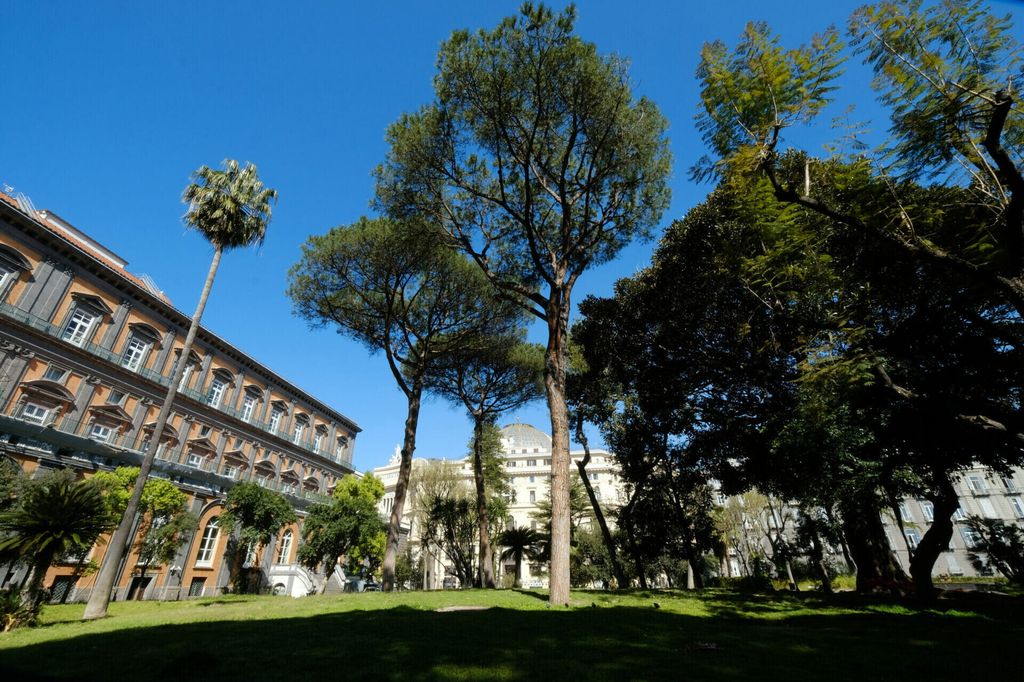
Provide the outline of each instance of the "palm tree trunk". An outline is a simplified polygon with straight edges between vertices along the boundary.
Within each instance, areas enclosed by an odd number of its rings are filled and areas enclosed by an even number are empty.
[[[415,450],[416,436],[423,384],[423,376],[414,377],[412,388],[407,397],[407,414],[399,473],[395,491],[394,505],[391,511],[384,558],[382,568],[382,591],[389,592],[395,589],[395,568],[400,538],[400,527],[412,466],[412,458]]]
[[[476,490],[476,500],[479,541],[481,586],[485,588],[496,588],[494,572],[493,549],[490,542],[489,523],[486,501],[482,460],[483,434],[484,421],[482,416],[475,414],[474,435],[474,474]]]
[[[522,582],[521,578],[522,572],[522,562],[523,556],[522,552],[517,552],[515,556],[515,573],[514,588],[522,588]]]
[[[212,261],[182,349],[181,355],[156,421],[150,445],[146,452],[130,498],[121,520],[109,543],[82,619],[91,620],[106,616],[107,610],[117,571],[124,553],[132,540],[130,536],[145,484],[152,469],[162,436],[187,363],[188,355],[194,342],[222,255],[222,249],[215,246]]]
[[[43,590],[42,588],[46,573],[53,562],[54,556],[54,552],[50,551],[43,551],[36,559],[32,566],[32,571],[27,590],[25,594],[24,603],[32,609],[33,613],[38,614],[41,605]]]

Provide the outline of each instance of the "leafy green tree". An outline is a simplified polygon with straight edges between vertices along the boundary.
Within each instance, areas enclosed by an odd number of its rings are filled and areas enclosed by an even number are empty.
[[[33,614],[38,613],[43,595],[42,585],[47,571],[62,555],[85,553],[107,532],[114,526],[115,520],[110,514],[99,487],[88,481],[76,481],[73,471],[66,469],[48,472],[26,484],[21,491],[14,506],[0,514],[0,553],[10,554],[23,561],[31,568],[25,584],[23,601]]]
[[[667,180],[671,164],[666,135],[667,124],[653,102],[632,96],[625,59],[599,55],[595,47],[573,34],[574,6],[557,15],[547,8],[526,3],[518,16],[506,18],[492,31],[456,31],[441,47],[435,84],[436,100],[416,113],[405,115],[388,130],[390,153],[378,172],[378,204],[394,216],[419,216],[442,227],[451,244],[468,254],[496,288],[546,324],[545,385],[552,426],[552,469],[555,503],[550,601],[556,605],[569,603],[569,432],[565,400],[568,319],[574,285],[585,269],[606,262],[633,238],[648,236],[670,201]]]
[[[233,159],[223,161],[224,170],[216,170],[202,165],[193,176],[193,182],[185,189],[182,199],[188,206],[184,219],[186,226],[199,232],[213,247],[214,251],[209,270],[177,363],[153,430],[153,440],[144,457],[137,480],[120,522],[110,541],[110,548],[105,556],[83,616],[84,621],[105,617],[116,575],[124,550],[132,541],[130,534],[143,492],[159,448],[161,438],[186,368],[188,355],[193,344],[224,251],[262,243],[272,214],[271,204],[277,200],[277,191],[263,186],[254,165],[247,163],[243,168]]]
[[[18,463],[8,457],[0,457],[0,512],[5,511],[14,505],[19,491],[28,478]]]
[[[414,561],[410,547],[404,553],[400,554],[396,562],[396,582],[398,586],[404,586],[408,585],[412,590],[422,589],[422,575],[421,566],[422,558],[418,561]]]
[[[443,460],[432,462],[419,473],[416,494],[416,503],[421,546],[446,557],[453,566],[462,586],[467,587],[473,584],[475,572],[474,553],[474,535],[478,528],[476,516],[477,506],[471,492],[461,478],[456,464]]]
[[[547,495],[536,501],[535,510],[530,515],[543,530],[538,532],[540,540],[538,547],[539,551],[537,558],[547,561],[551,561],[552,541],[552,535],[551,531],[554,517],[552,494],[552,482],[547,481]],[[578,474],[572,473],[569,494],[570,546],[574,543],[576,534],[585,521],[591,518],[592,509],[589,503],[584,485]]]
[[[500,413],[516,409],[542,396],[543,348],[521,342],[521,333],[513,336],[481,339],[483,345],[445,358],[432,370],[430,382],[433,389],[450,400],[463,404],[473,421],[474,431],[471,447],[476,498],[476,516],[478,528],[481,586],[495,588],[494,557],[490,534],[491,516],[488,508],[491,501],[501,499],[488,491],[485,461],[489,460],[491,477],[500,486],[504,471],[497,456],[501,441],[495,423]],[[502,487],[506,490],[510,487],[505,483]],[[504,513],[495,518],[504,519]]]
[[[515,570],[514,587],[518,588],[522,586],[521,580],[523,559],[533,560],[540,557],[542,552],[541,546],[543,541],[538,532],[525,527],[505,529],[498,537],[498,544],[505,549],[501,553],[501,561],[513,560],[515,564]]]
[[[245,591],[249,587],[247,577],[242,569],[242,564],[248,553],[272,542],[279,531],[288,524],[295,522],[297,518],[291,503],[281,494],[263,487],[257,483],[245,481],[236,484],[228,491],[224,504],[224,509],[218,520],[218,527],[230,536],[236,532],[240,540],[234,551],[232,575],[236,591]]]
[[[1024,430],[1014,396],[1021,384],[1003,361],[1021,352],[1019,322],[1024,306],[1024,185],[1020,164],[1024,125],[1010,84],[1022,56],[1007,19],[992,14],[978,0],[953,1],[926,7],[916,0],[902,0],[865,6],[851,17],[850,32],[855,47],[875,72],[874,88],[890,113],[890,134],[873,160],[854,139],[853,154],[803,160],[801,172],[787,171],[786,127],[810,122],[832,97],[844,51],[833,31],[800,50],[783,50],[764,24],[751,25],[732,52],[719,42],[705,47],[698,75],[703,85],[700,127],[715,158],[697,174],[746,174],[766,179],[778,200],[860,241],[859,281],[846,292],[861,291],[855,309],[863,315],[859,347],[829,354],[839,360],[830,365],[848,376],[859,369],[859,390],[870,382],[879,388],[873,399],[886,401],[867,422],[875,432],[882,486],[891,494],[900,481],[934,501],[937,518],[913,553],[910,569],[920,595],[932,596],[931,568],[953,533],[950,517],[957,505],[951,478],[972,458],[971,439],[985,443],[978,459],[1001,466],[1020,461],[1019,443]],[[867,486],[861,490],[867,508],[877,495]],[[868,278],[862,267],[873,259],[878,263]],[[837,319],[851,318],[845,309]]]
[[[423,392],[427,388],[430,369],[441,358],[479,344],[479,339],[504,333],[515,324],[507,306],[493,300],[491,289],[477,268],[461,256],[443,247],[437,234],[422,226],[388,220],[363,218],[351,226],[336,228],[324,235],[311,237],[304,246],[302,260],[291,269],[288,294],[295,305],[295,312],[315,326],[336,326],[338,331],[366,345],[371,352],[383,351],[397,385],[406,397],[407,409],[400,465],[383,564],[383,590],[394,589],[394,564],[398,549],[400,524],[406,501]]]
[[[968,527],[973,531],[976,541],[969,554],[972,563],[977,570],[984,572],[994,569],[1012,582],[1019,584],[1024,583],[1024,529],[1016,525],[1008,524],[996,519],[984,519],[972,516],[968,520]]]
[[[136,570],[141,578],[150,567],[165,565],[173,560],[181,546],[198,527],[198,518],[186,509],[188,496],[167,479],[148,479],[145,484],[138,508],[141,520],[136,539],[135,549],[138,555]],[[101,489],[111,514],[116,518],[122,514],[129,501],[134,483],[139,474],[139,469],[134,467],[118,467],[114,470],[98,472],[90,480]]]
[[[361,478],[346,475],[337,485],[329,503],[312,505],[302,527],[303,543],[298,552],[298,561],[311,570],[317,570],[322,565],[326,570],[321,593],[325,590],[341,556],[352,559],[354,553],[367,557],[375,555],[380,538],[385,534],[386,528],[377,510],[377,504],[384,494],[384,487],[380,480],[369,474]]]
[[[587,422],[606,425],[614,410],[616,394],[613,383],[609,383],[603,373],[589,371],[579,344],[571,340],[569,355],[569,371],[567,375],[567,399],[570,423],[575,429],[575,438],[584,448],[584,457],[576,462],[579,475],[583,483],[597,523],[616,585],[622,590],[629,585],[618,555],[618,551],[604,513],[586,469],[592,458],[588,439],[584,427]]]

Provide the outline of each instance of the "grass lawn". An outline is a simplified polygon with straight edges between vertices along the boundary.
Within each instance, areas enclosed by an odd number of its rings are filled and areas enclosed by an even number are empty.
[[[0,635],[0,680],[254,680],[377,679],[566,680],[643,679],[844,680],[972,679],[977,677],[982,660],[985,679],[1021,679],[1017,648],[1024,639],[1024,599],[967,594],[926,610],[890,601],[841,595],[827,601],[817,596],[748,595],[711,591],[698,595],[677,592],[635,593],[573,592],[573,607],[549,610],[542,594],[507,590],[385,594],[375,593],[293,599],[282,597],[223,597],[180,602],[112,603],[110,617],[99,622],[79,623],[83,605],[48,606],[41,626]],[[446,606],[486,606],[488,610],[436,611]]]

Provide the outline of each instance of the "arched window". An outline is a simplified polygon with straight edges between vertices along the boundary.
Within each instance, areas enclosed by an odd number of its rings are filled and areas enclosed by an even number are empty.
[[[213,563],[213,557],[217,541],[219,537],[218,521],[218,517],[213,517],[206,525],[197,555],[196,565],[200,567],[210,567]]]
[[[0,245],[0,301],[4,301],[3,300],[16,281],[20,278],[23,271],[31,271],[31,266],[28,260],[19,252],[11,248],[4,245]]]
[[[285,564],[289,563],[293,534],[291,530],[286,530],[282,537],[277,557],[277,564]]]

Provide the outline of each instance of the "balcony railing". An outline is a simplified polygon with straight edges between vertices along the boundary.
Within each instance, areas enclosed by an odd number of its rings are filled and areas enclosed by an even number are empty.
[[[296,442],[284,428],[272,429],[269,422],[260,422],[254,419],[244,420],[240,411],[222,402],[216,409],[289,442],[307,451],[351,468],[351,459],[347,457],[337,457],[329,450],[321,447],[319,452],[313,448],[314,439],[304,439]],[[55,338],[61,339],[61,328],[40,317],[28,313],[8,303],[0,303],[0,314],[12,319]],[[121,356],[113,351],[101,347],[95,344],[86,342],[80,345],[70,344],[90,354],[121,367]],[[139,368],[135,373],[144,378],[165,387],[169,386],[170,378],[148,368]],[[182,388],[177,392],[205,405],[210,405],[208,394],[189,388]],[[119,443],[110,443],[123,446]]]

